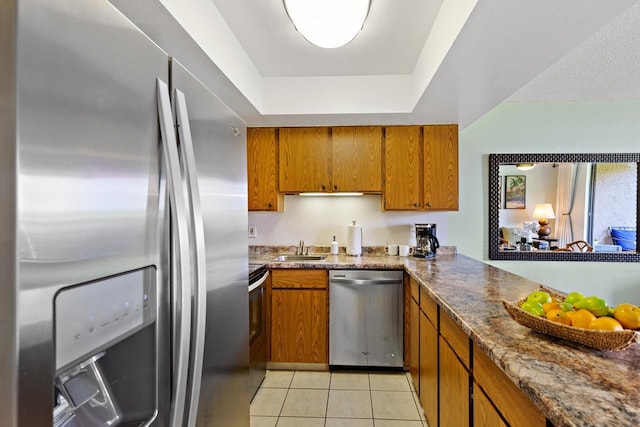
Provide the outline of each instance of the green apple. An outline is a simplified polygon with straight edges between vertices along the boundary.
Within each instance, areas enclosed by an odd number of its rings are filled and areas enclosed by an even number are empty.
[[[574,304],[585,297],[582,293],[573,291],[569,293],[564,300],[564,302],[572,304]]]
[[[572,311],[573,310],[573,306],[571,303],[567,303],[566,301],[564,302],[559,302],[558,304],[561,310],[564,312]]]
[[[544,291],[535,291],[531,293],[527,296],[527,301],[537,302],[541,305],[552,301],[550,294]]]
[[[544,317],[545,315],[542,305],[538,302],[534,301],[524,301],[520,307],[524,311],[536,316]]]
[[[607,304],[605,300],[596,296],[590,296],[577,301],[574,305],[574,308],[579,309],[586,309],[597,317],[607,316],[609,314],[609,310]]]

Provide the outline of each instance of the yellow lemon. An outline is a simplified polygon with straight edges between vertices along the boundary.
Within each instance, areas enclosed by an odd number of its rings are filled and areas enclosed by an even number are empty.
[[[592,313],[585,309],[581,309],[573,312],[566,312],[571,321],[571,326],[578,327],[588,329],[591,321],[595,320],[596,316],[592,314]]]
[[[604,316],[591,321],[589,325],[589,329],[605,330],[612,331],[620,331],[624,330],[621,324],[616,320],[607,316]]]

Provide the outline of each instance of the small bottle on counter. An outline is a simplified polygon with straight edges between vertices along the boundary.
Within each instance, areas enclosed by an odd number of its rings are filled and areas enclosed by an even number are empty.
[[[331,242],[331,246],[330,253],[333,255],[337,255],[339,252],[338,241],[337,243],[336,238],[337,237],[333,236],[333,241]]]

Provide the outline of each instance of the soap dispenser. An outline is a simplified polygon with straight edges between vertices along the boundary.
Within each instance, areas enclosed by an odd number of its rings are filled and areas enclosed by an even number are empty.
[[[337,243],[336,238],[337,237],[333,236],[333,241],[331,242],[331,246],[330,253],[333,255],[337,255],[339,252],[338,241]]]

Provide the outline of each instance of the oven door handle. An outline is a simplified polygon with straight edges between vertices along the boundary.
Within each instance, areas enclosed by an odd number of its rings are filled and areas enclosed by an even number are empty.
[[[266,280],[269,275],[269,274],[268,270],[260,279],[249,286],[249,293],[260,287]]]

